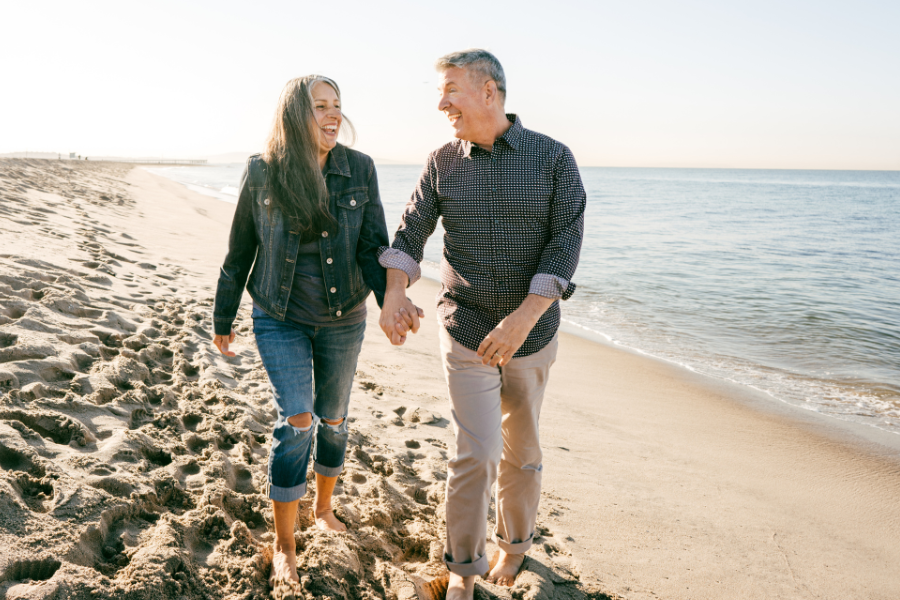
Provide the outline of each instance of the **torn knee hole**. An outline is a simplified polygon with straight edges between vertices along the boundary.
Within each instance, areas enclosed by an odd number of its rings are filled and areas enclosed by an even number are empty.
[[[331,419],[321,418],[322,423],[327,427],[333,431],[340,433],[341,431],[341,426],[344,422],[345,419]]]
[[[301,413],[293,416],[288,419],[288,422],[296,431],[303,432],[309,431],[312,425],[312,414],[307,412],[308,413]]]

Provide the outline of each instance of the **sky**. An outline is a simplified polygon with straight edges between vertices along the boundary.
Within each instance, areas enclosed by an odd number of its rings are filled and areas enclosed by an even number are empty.
[[[437,76],[432,65],[437,57],[454,50],[480,46],[493,52],[504,66],[508,84],[507,110],[520,116],[525,126],[568,144],[581,166],[705,167],[900,170],[900,2],[758,1],[547,1],[426,3],[388,0],[380,2],[174,1],[140,2],[10,2],[3,9],[4,31],[0,41],[0,153],[24,151],[76,152],[82,155],[187,158],[261,150],[282,88],[289,79],[312,73],[325,74],[340,83],[344,110],[359,131],[357,149],[379,159],[420,165],[428,153],[452,138],[447,118],[437,110]]]

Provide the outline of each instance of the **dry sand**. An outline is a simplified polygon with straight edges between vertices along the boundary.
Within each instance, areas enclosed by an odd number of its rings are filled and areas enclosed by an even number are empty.
[[[226,360],[209,344],[211,301],[233,207],[131,166],[30,160],[0,162],[0,598],[260,598],[266,595],[272,517],[263,490],[268,431],[273,419],[264,372],[255,352],[246,306],[236,323],[238,357]],[[515,588],[507,590],[481,583],[476,597],[529,599],[598,598],[900,598],[900,465],[895,438],[866,437],[666,364],[564,334],[542,414],[545,492],[539,515],[539,536]],[[351,437],[347,465],[335,494],[336,513],[352,528],[347,534],[326,534],[309,527],[308,504],[302,505],[297,533],[302,586],[274,590],[278,598],[424,598],[433,595],[424,581],[440,581],[445,463],[453,445],[433,312],[436,284],[422,280],[409,293],[427,312],[422,331],[401,348],[391,347],[377,328],[378,309],[370,299],[369,326],[351,401]]]
[[[0,598],[250,599],[268,597],[272,510],[263,494],[269,431],[274,419],[266,377],[253,344],[247,305],[239,316],[237,358],[222,357],[210,343],[212,298],[234,206],[192,193],[178,184],[127,165],[30,160],[0,160]],[[336,490],[336,514],[351,527],[347,534],[327,534],[310,527],[310,493],[301,505],[296,534],[302,585],[274,589],[274,598],[427,598],[441,596],[444,487],[448,449],[452,443],[436,351],[390,347],[377,328],[377,307],[372,304],[369,333],[352,397],[351,436],[346,467]],[[545,527],[515,591],[482,585],[479,598],[608,598],[578,580],[579,570],[556,533]]]

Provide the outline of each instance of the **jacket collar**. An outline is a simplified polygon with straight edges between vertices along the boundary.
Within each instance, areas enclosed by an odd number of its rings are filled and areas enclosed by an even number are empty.
[[[350,178],[351,176],[346,150],[346,147],[339,143],[329,153],[325,168],[324,174],[335,174]]]
[[[506,143],[513,151],[518,150],[524,130],[521,120],[516,114],[511,113],[507,113],[506,117],[512,124],[510,128],[494,142],[496,144],[502,141]],[[463,156],[467,158],[470,156],[472,149],[477,145],[465,139],[462,143]]]

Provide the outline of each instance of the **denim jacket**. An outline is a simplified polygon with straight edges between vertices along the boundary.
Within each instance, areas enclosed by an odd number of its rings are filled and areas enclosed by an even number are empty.
[[[213,318],[216,335],[229,335],[238,310],[245,285],[256,304],[271,317],[283,321],[287,310],[300,240],[299,232],[290,230],[290,223],[270,200],[267,187],[266,164],[258,154],[250,157],[241,180],[239,198],[229,238],[229,248],[218,279]],[[368,156],[339,144],[330,152],[325,172],[331,214],[338,220],[338,233],[322,232],[319,245],[331,317],[334,321],[364,301],[370,291],[374,291],[380,307],[386,286],[386,270],[378,263],[379,249],[388,245],[388,235],[373,162]]]

